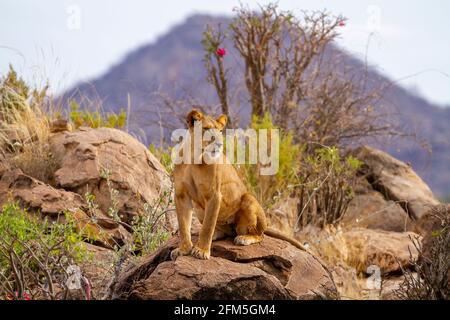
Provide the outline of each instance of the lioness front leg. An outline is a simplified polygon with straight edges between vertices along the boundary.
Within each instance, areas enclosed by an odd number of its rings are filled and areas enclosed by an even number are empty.
[[[221,193],[216,193],[209,198],[206,203],[205,214],[202,225],[197,244],[194,247],[191,252],[191,255],[197,258],[202,259],[210,259],[210,250],[216,224],[220,208],[221,197]]]
[[[171,257],[174,261],[178,256],[185,255],[189,255],[192,249],[191,232],[191,227],[193,208],[191,200],[186,194],[182,193],[175,196],[175,202],[178,222],[179,228],[179,236],[180,240],[179,247],[175,249],[171,252]]]

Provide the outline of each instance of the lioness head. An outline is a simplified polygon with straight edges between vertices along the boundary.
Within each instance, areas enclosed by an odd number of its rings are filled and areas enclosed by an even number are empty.
[[[191,145],[196,152],[194,150],[194,158],[201,157],[201,163],[214,163],[221,159],[223,152],[223,137],[222,132],[227,123],[227,116],[224,114],[215,119],[212,117],[204,114],[197,109],[193,109],[187,114],[186,119],[191,138]]]

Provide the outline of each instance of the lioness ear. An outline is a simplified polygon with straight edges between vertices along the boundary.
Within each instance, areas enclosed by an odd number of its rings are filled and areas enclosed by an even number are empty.
[[[196,121],[200,121],[202,120],[204,116],[203,115],[200,111],[196,109],[192,109],[187,115],[186,119],[188,127],[190,127],[194,126],[194,122]]]
[[[218,129],[222,130],[226,125],[227,124],[228,118],[225,114],[223,114],[217,118],[216,121],[217,122],[218,122],[221,127]]]

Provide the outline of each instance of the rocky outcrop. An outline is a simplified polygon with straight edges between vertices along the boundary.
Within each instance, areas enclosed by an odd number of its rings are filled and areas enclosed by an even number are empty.
[[[382,193],[385,198],[400,204],[410,217],[417,220],[421,217],[433,206],[439,204],[439,201],[435,198],[430,189],[418,175],[413,170],[410,165],[396,159],[385,152],[365,146],[355,150],[354,155],[365,163],[363,170],[372,186],[378,191]]]
[[[414,223],[432,207],[439,203],[432,193],[429,188],[413,170],[410,166],[377,149],[364,146],[353,151],[352,154],[364,162],[360,178],[354,190],[355,196],[350,202],[347,210],[341,222],[342,226],[348,229],[353,228],[363,228],[399,232],[410,231],[414,229]],[[296,228],[297,218],[299,210],[298,206],[299,202],[295,196],[282,198],[267,210],[268,219],[271,226],[286,234],[293,235]]]
[[[134,216],[148,214],[144,211],[146,204],[152,205],[159,197],[170,198],[170,194],[163,195],[163,192],[169,192],[170,182],[168,175],[156,158],[148,151],[146,147],[125,132],[109,128],[92,129],[87,128],[77,131],[55,130],[50,139],[52,153],[57,166],[52,178],[52,186],[25,174],[19,169],[10,170],[0,169],[0,204],[12,201],[16,201],[29,211],[39,213],[54,220],[63,221],[67,215],[74,219],[76,226],[86,238],[103,247],[111,247],[124,244],[131,238],[130,229],[123,226],[131,223]],[[176,226],[173,214],[166,217],[166,226],[173,231]],[[116,221],[109,211],[113,207],[122,221]],[[87,194],[94,195],[88,202]]]
[[[90,129],[86,128],[70,133],[66,121],[54,121],[51,128],[50,146],[55,164],[55,171],[50,173],[49,185],[24,173],[19,169],[12,169],[0,162],[0,206],[9,202],[17,202],[31,214],[63,224],[70,218],[78,232],[89,242],[84,244],[92,259],[82,265],[83,274],[91,281],[93,298],[100,299],[107,295],[118,254],[113,249],[132,242],[132,229],[130,225],[134,216],[150,214],[145,208],[147,204],[152,207],[158,199],[170,199],[170,179],[164,168],[145,146],[129,135],[119,130],[103,128],[99,129]],[[169,231],[176,230],[175,213],[171,211],[163,222]],[[121,221],[110,215],[110,208],[117,209]]]
[[[213,242],[211,260],[199,260],[189,256],[182,256],[174,261],[170,261],[170,253],[177,245],[177,239],[173,239],[154,254],[146,258],[136,266],[123,273],[114,287],[113,298],[126,299],[319,299],[328,297],[336,293],[334,284],[328,273],[317,259],[312,255],[296,248],[286,242],[266,236],[262,243],[243,247],[234,245],[231,239]]]
[[[0,180],[0,203],[3,204],[9,201],[18,201],[22,206],[39,212],[46,216],[50,216],[55,218],[67,210],[74,210],[80,208],[83,204],[83,200],[81,196],[75,193],[59,189],[54,188],[44,183],[25,174],[19,169],[7,171],[3,174]]]
[[[342,225],[348,228],[362,228],[383,230],[388,231],[403,232],[412,230],[413,222],[406,212],[397,202],[387,199],[379,192],[373,189],[371,185],[364,179],[361,180],[354,190],[355,194],[354,198],[350,202],[347,211],[342,220]]]
[[[351,228],[355,227],[398,232],[403,232],[411,229],[411,220],[404,210],[398,204],[393,201],[386,200],[381,194],[375,191],[368,191],[367,193],[361,194],[356,194],[350,203],[347,212],[343,218],[342,222],[346,227]]]
[[[54,174],[54,179],[56,187],[65,189],[83,195],[89,193],[95,196],[95,202],[104,213],[112,206],[111,191],[116,189],[115,205],[118,210],[118,214],[122,221],[130,223],[134,216],[144,214],[144,203],[152,204],[165,190],[170,188],[170,179],[164,168],[145,146],[128,134],[119,130],[108,128],[91,129],[87,128],[83,128],[74,132],[62,132],[53,136],[50,142],[53,154],[59,164],[58,169]]]
[[[104,247],[111,247],[125,243],[131,237],[128,231],[121,225],[106,215],[100,210],[95,210],[95,212],[91,212],[84,200],[79,194],[61,189],[57,189],[29,176],[25,174],[19,169],[15,169],[4,173],[0,180],[0,205],[9,202],[18,202],[22,207],[27,208],[29,212],[41,214],[42,218],[48,218],[54,221],[64,222],[68,218],[73,219],[75,226],[84,237]]]

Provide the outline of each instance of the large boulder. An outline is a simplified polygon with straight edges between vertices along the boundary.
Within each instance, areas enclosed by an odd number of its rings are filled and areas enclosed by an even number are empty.
[[[439,201],[435,198],[430,189],[418,175],[413,170],[410,165],[396,159],[385,152],[365,146],[357,149],[354,153],[356,157],[364,162],[364,170],[369,181],[375,189],[379,191],[388,199],[399,203],[408,213],[414,219],[418,219],[422,216],[433,206],[439,204]]]
[[[286,242],[266,236],[262,243],[243,247],[234,245],[231,239],[222,240],[213,242],[211,260],[199,260],[189,256],[182,256],[174,261],[170,260],[170,253],[177,245],[178,240],[174,238],[154,254],[143,259],[140,263],[123,273],[114,287],[113,298],[124,299],[315,299],[326,298],[335,294],[336,289],[329,273],[315,257],[309,253],[300,250]]]
[[[74,132],[62,132],[54,135],[50,142],[53,153],[60,167],[54,174],[54,183],[57,187],[72,191],[84,196],[87,192],[95,196],[95,202],[103,212],[107,212],[114,205],[118,210],[118,214],[123,222],[130,223],[135,216],[145,214],[144,207],[145,203],[151,204],[170,189],[170,177],[159,162],[149,151],[146,147],[130,135],[125,132],[116,129],[106,128],[93,129],[89,128],[83,128]],[[114,199],[111,198],[114,192]]]
[[[350,203],[347,211],[342,221],[342,224],[349,228],[355,227],[400,232],[411,230],[411,220],[404,210],[398,204],[393,201],[386,200],[381,194],[375,191],[370,191],[364,194],[356,194]]]
[[[375,191],[365,179],[361,180],[354,190],[355,194],[354,198],[350,201],[348,208],[341,222],[347,228],[362,228],[401,232],[408,231],[412,229],[413,222],[409,216],[397,202],[391,200],[387,200],[380,192]]]

